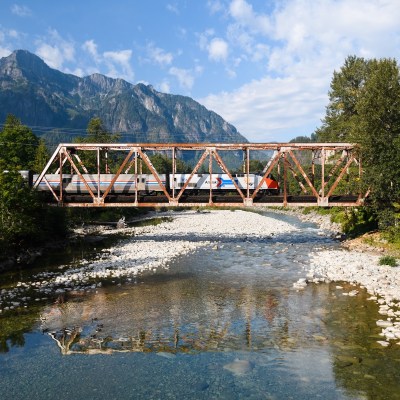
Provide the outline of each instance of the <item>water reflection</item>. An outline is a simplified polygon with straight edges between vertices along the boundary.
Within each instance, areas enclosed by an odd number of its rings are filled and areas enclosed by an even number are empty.
[[[273,337],[286,336],[289,324],[286,318],[277,318],[278,307],[284,307],[285,298],[280,299],[277,293],[260,291],[251,292],[246,288],[221,287],[217,290],[212,286],[198,298],[200,288],[193,287],[192,282],[186,278],[162,283],[154,293],[146,284],[120,290],[114,288],[101,290],[83,302],[68,302],[47,307],[42,314],[43,318],[42,328],[57,342],[64,355],[79,352],[94,353],[116,351],[195,352],[211,350],[215,351],[245,349],[251,350],[265,347],[266,340]]]

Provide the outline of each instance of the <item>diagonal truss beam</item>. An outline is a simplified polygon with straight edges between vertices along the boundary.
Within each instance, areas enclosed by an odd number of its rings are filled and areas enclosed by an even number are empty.
[[[139,146],[137,150],[138,153],[142,159],[149,168],[153,175],[157,181],[159,183],[160,187],[169,201],[173,200],[172,199],[169,194],[165,186],[162,182],[158,174],[158,173],[151,162],[146,153],[145,154]]]
[[[188,179],[184,184],[180,191],[174,200],[179,200],[186,189],[187,187],[194,175],[198,170],[205,160],[209,153],[207,149],[206,149],[197,163],[195,167],[192,171]]]
[[[79,170],[75,164],[68,151],[66,147],[64,147],[61,151],[68,159],[72,167],[75,171],[77,174],[79,178],[84,184],[89,193],[93,200],[96,198],[88,183]]]
[[[116,181],[120,175],[122,171],[134,152],[136,151],[134,150],[136,149],[132,148],[126,157],[116,173],[111,181],[109,185],[105,191],[102,196],[103,201],[108,194]],[[135,182],[135,186],[137,186],[137,182]]]
[[[301,165],[295,156],[292,150],[288,150],[288,154],[289,154],[296,165],[299,171],[311,189],[312,192],[317,199],[319,196],[317,191],[314,186],[311,182]]]
[[[328,199],[333,193],[333,191],[334,191],[341,180],[346,171],[355,160],[355,159],[354,155],[352,155],[344,167],[343,167],[334,183],[330,189],[327,195]]]
[[[269,166],[266,170],[256,189],[254,191],[251,197],[254,200],[262,185],[267,176],[271,173],[273,169],[280,159],[282,153],[280,150],[273,154],[273,155],[269,162],[268,161]]]
[[[215,149],[211,151],[210,156],[210,158],[213,153],[213,155],[218,164],[221,168],[228,176],[230,178],[239,194],[244,201],[245,197],[242,191],[239,187],[236,182],[233,178],[230,172],[225,164],[219,155],[216,149]],[[247,174],[247,182],[249,177]]]

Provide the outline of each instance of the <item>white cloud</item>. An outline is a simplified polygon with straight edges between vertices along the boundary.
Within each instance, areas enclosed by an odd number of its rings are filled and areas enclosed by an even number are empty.
[[[180,13],[178,6],[176,3],[169,3],[166,5],[166,9],[171,12],[176,14],[179,15]]]
[[[219,12],[224,10],[224,6],[221,2],[220,0],[208,0],[207,2],[207,6],[209,9],[211,14],[215,14]]]
[[[170,93],[170,83],[166,80],[164,80],[159,86],[159,90],[164,93]]]
[[[32,15],[32,11],[27,6],[23,5],[13,4],[11,7],[11,12],[16,15],[20,17],[28,17]]]
[[[83,67],[81,63],[77,70],[81,69],[81,72],[85,71],[86,74],[101,73],[102,68],[106,68],[108,70],[104,73],[111,77],[124,79],[133,83],[134,77],[134,72],[132,66],[131,66],[132,50],[129,49],[123,50],[99,52],[98,45],[93,39],[85,41],[81,47],[89,56],[90,62],[95,64],[95,66]]]
[[[97,50],[97,44],[93,41],[95,40],[86,40],[82,46],[82,48],[83,50],[89,53],[96,63],[99,63],[100,61],[100,57]]]
[[[188,69],[183,69],[175,67],[171,67],[169,70],[169,74],[175,77],[178,81],[180,86],[185,89],[190,90],[192,87],[194,83],[194,76],[193,71],[192,71]]]
[[[252,32],[256,32],[264,34],[269,34],[271,30],[270,23],[270,19],[268,15],[264,14],[258,14],[254,12],[252,6],[247,1],[243,0],[233,0],[230,4],[229,8],[229,12],[235,22],[245,27]]]
[[[13,52],[10,49],[2,47],[1,45],[0,47],[0,58],[6,57],[10,55]]]
[[[167,52],[161,48],[157,47],[152,43],[149,43],[147,47],[147,53],[150,58],[151,62],[155,63],[162,66],[169,65],[173,62],[173,57],[172,53]]]
[[[75,61],[75,48],[73,42],[64,39],[60,36],[56,30],[49,30],[49,36],[41,39],[36,42],[36,54],[42,58],[50,67],[58,69],[63,69],[64,63],[67,62],[71,62]]]
[[[304,81],[299,81],[293,78],[289,77],[281,79],[266,78],[252,82],[243,86],[234,92],[224,92],[217,95],[212,95],[199,101],[207,107],[216,112],[235,125],[241,133],[253,141],[260,142],[276,140],[282,132],[293,132],[290,138],[300,135],[311,134],[315,127],[313,123],[322,117],[321,104],[326,104],[327,96],[324,92],[325,87],[321,88],[321,81],[311,77]],[[312,130],[306,132],[297,130],[302,129],[311,125]],[[306,85],[308,90],[304,91]]]
[[[116,78],[121,78],[129,81],[133,81],[134,77],[134,73],[130,63],[132,52],[131,50],[123,50],[119,51],[108,51],[103,53],[104,62],[106,63],[109,69],[107,75]]]
[[[228,43],[224,40],[220,38],[215,38],[210,41],[210,42],[208,46],[208,50],[209,58],[210,59],[214,61],[224,61],[227,59],[229,50]]]
[[[327,103],[329,86],[334,70],[340,68],[347,56],[353,54],[365,57],[393,57],[399,59],[400,51],[400,8],[397,0],[365,0],[361,3],[357,0],[290,0],[281,3],[267,15],[255,12],[249,1],[241,0],[231,0],[229,8],[231,20],[226,32],[230,47],[230,53],[239,61],[238,65],[243,68],[243,61],[262,62],[264,72],[260,77],[230,92],[217,93],[200,100],[205,105],[218,113],[238,128],[240,132],[253,141],[280,140],[287,140],[299,135],[309,134],[320,125],[320,119],[324,116]],[[234,76],[234,63],[229,63],[231,76]],[[238,55],[236,49],[242,49],[243,54]]]

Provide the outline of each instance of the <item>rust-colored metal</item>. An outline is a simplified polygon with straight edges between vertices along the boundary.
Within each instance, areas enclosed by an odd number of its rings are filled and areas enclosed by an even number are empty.
[[[215,150],[211,153],[210,154],[210,158],[212,153],[214,154],[214,158],[215,158],[218,164],[221,168],[228,176],[231,180],[239,194],[244,201],[245,197],[243,193],[232,176],[227,167],[223,161],[220,157],[216,150]]]
[[[162,143],[146,144],[135,143],[111,144],[78,143],[76,144],[60,144],[35,182],[33,187],[37,188],[40,183],[44,181],[56,204],[68,207],[161,207],[176,206],[199,207],[205,206],[224,207],[252,206],[257,207],[280,206],[332,206],[337,205],[349,207],[362,205],[368,194],[357,193],[349,197],[336,193],[338,185],[354,162],[358,167],[359,179],[362,173],[360,156],[356,145],[349,143],[177,143],[168,144]],[[186,151],[202,151],[202,155],[194,167],[187,180],[178,192],[175,181],[176,174],[183,171],[177,171],[177,155]],[[202,201],[205,194],[194,200],[188,185],[208,156],[210,184],[207,194],[208,200]],[[226,151],[242,151],[244,159],[243,171],[247,184],[242,190],[235,180],[235,176],[225,163],[220,153]],[[250,188],[250,160],[253,151],[274,151],[263,169],[261,180],[256,187]],[[86,187],[88,201],[83,201],[77,194],[77,199],[66,194],[63,187],[63,173],[68,167],[67,162],[71,170]],[[146,164],[158,184],[161,192],[154,199],[138,191],[138,180],[142,170],[142,162]],[[171,188],[167,174],[165,185],[149,157],[148,152],[164,152],[171,155],[172,173]],[[222,172],[226,174],[232,182],[237,193],[230,196],[222,196],[223,191],[213,190],[212,176],[219,172],[212,171],[214,158]],[[120,202],[117,194],[110,191],[123,171],[126,175],[133,166],[135,183],[130,197],[121,195]],[[109,173],[109,153],[115,151],[127,154],[105,191],[100,190],[102,173]],[[266,179],[272,173],[277,174],[281,189],[281,195],[265,198],[265,192],[260,192]],[[78,155],[78,151],[95,151],[97,155],[96,165],[97,171],[88,172]],[[309,186],[312,194],[306,196],[292,193],[288,185],[288,170],[294,176],[304,194]],[[45,174],[55,174],[59,175],[59,194],[54,190],[47,179]],[[93,191],[80,170],[97,176],[97,189]],[[305,167],[299,160],[309,160],[309,175],[305,171]],[[320,178],[316,170],[316,164],[320,164]],[[335,175],[336,178],[332,185],[327,186]],[[100,158],[102,154],[107,158],[103,162]]]
[[[288,150],[288,152],[296,165],[298,169],[304,178],[311,189],[316,198],[317,196],[318,198],[318,193],[305,172],[294,154],[292,150]]]

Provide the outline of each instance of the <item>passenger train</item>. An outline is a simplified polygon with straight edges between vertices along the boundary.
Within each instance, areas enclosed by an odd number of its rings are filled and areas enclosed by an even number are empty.
[[[262,174],[240,174],[232,175],[233,181],[227,174],[221,173],[211,174],[194,174],[187,185],[185,189],[193,194],[203,193],[211,189],[221,193],[236,192],[234,181],[240,189],[246,191],[248,186],[250,191],[254,191],[262,181],[262,183],[259,190],[261,194],[279,194],[279,184],[271,175],[264,179]],[[114,183],[109,193],[114,194],[133,194],[137,191],[141,194],[156,194],[164,191],[157,179],[151,174],[138,174],[135,180],[135,174],[121,174]],[[63,174],[62,189],[67,194],[88,194],[89,192],[85,183],[77,174]],[[171,193],[173,188],[177,191],[181,190],[190,178],[190,174],[162,174],[159,175],[160,180],[165,189]],[[39,191],[50,191],[46,181],[56,193],[60,188],[60,175],[56,174],[46,174],[44,178],[37,187]],[[97,192],[98,178],[98,174],[82,174],[83,178],[93,192]],[[105,192],[115,176],[114,174],[100,174],[100,192]],[[33,175],[33,184],[38,179],[39,175]]]

